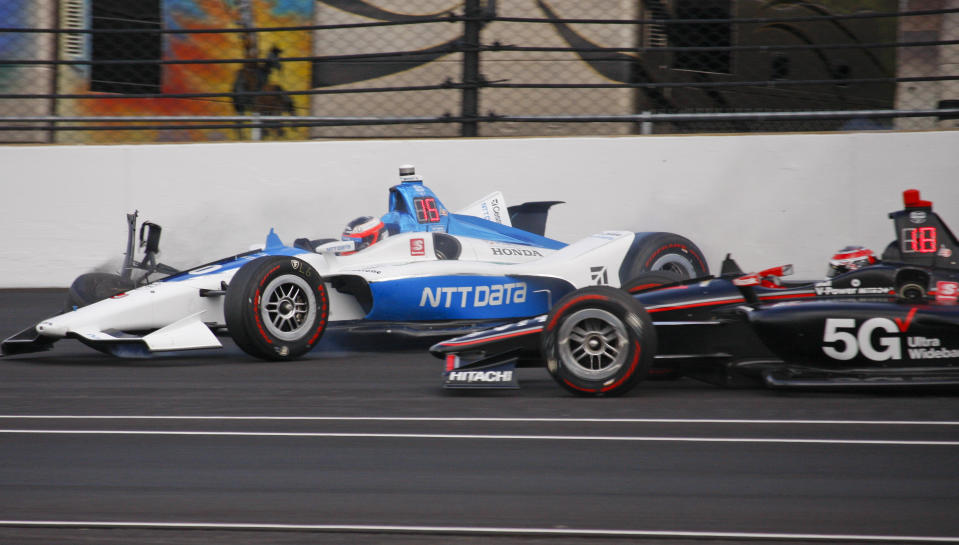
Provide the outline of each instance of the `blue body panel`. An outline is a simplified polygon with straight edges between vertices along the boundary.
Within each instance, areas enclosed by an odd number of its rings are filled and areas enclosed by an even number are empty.
[[[549,249],[557,250],[567,246],[567,244],[532,233],[477,217],[457,214],[450,214],[448,222],[447,232],[453,235],[469,237],[493,241],[527,245]]]
[[[480,320],[527,317],[547,312],[551,303],[556,301],[568,289],[565,282],[557,283],[557,279],[530,277],[450,275],[390,280],[370,283],[373,299],[373,306],[366,318],[370,320],[405,321]]]
[[[420,181],[408,181],[390,188],[389,205],[389,212],[380,218],[389,228],[391,234],[402,232],[416,232],[420,231],[429,232],[435,231],[446,232],[449,219],[449,212],[435,194]],[[418,198],[430,198],[434,199],[439,215],[439,221],[428,223],[421,223],[417,220],[414,202]]]
[[[426,321],[503,319],[527,317],[547,312],[553,302],[572,289],[570,283],[554,278],[469,275],[410,277],[371,283],[373,306],[365,319],[384,321]],[[418,181],[407,181],[390,189],[390,212],[381,218],[393,232],[422,232],[441,231],[453,235],[551,249],[561,249],[567,244],[532,233],[476,217],[449,213],[431,190]],[[285,246],[271,228],[264,249],[228,257],[161,280],[175,282],[236,269],[257,258],[267,256],[295,256],[309,252],[305,250]],[[419,223],[414,207],[414,198],[433,198],[439,215],[438,221]]]
[[[390,193],[389,212],[381,217],[382,221],[388,225],[391,233],[408,232],[444,232],[454,235],[508,243],[527,245],[551,249],[559,249],[565,247],[564,243],[525,231],[477,217],[450,213],[433,192],[419,181],[407,181],[391,188]],[[421,223],[417,219],[414,201],[418,198],[434,198],[439,215],[438,221]]]
[[[191,269],[168,277],[161,280],[163,282],[176,282],[206,275],[219,273],[227,270],[236,269],[257,258],[268,256],[293,256],[308,253],[304,250],[296,248],[285,246],[271,228],[266,240],[265,246],[263,250],[249,252],[232,256]]]

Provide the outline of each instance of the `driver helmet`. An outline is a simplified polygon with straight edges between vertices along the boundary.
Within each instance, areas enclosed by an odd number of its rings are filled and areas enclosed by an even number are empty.
[[[346,226],[343,232],[341,239],[347,241],[354,241],[355,247],[354,252],[344,252],[343,255],[348,255],[366,248],[389,236],[387,226],[380,219],[369,216],[363,216],[350,221]]]
[[[878,262],[872,250],[861,246],[847,246],[833,255],[829,262],[829,268],[827,274],[828,279],[840,274],[857,269]]]

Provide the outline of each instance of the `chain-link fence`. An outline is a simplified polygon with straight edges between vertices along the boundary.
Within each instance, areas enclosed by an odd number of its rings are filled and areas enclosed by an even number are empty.
[[[87,143],[382,137],[428,137],[520,135],[599,135],[667,133],[952,128],[959,125],[959,0],[540,0],[3,0],[0,4],[0,141]]]

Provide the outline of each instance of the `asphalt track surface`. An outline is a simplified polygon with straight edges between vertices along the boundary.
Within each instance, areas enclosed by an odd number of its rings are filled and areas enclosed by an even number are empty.
[[[448,393],[439,388],[442,362],[413,347],[384,353],[328,345],[295,363],[265,363],[249,358],[227,341],[225,349],[150,360],[122,360],[99,354],[74,341],[62,341],[51,352],[0,358],[0,544],[91,544],[522,543],[797,543],[958,542],[959,534],[959,396],[956,391],[900,392],[777,392],[758,389],[722,389],[688,380],[646,383],[625,398],[579,399],[558,388],[543,369],[521,370],[519,391]],[[59,309],[62,290],[0,291],[0,336],[6,337]]]

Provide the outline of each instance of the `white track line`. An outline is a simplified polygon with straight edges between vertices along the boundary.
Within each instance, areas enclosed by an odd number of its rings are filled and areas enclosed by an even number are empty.
[[[700,437],[636,436],[586,436],[540,435],[488,434],[428,434],[406,433],[347,433],[325,432],[255,432],[233,431],[179,431],[157,430],[66,430],[44,429],[0,429],[0,434],[71,435],[179,436],[231,437],[338,438],[410,439],[449,439],[494,440],[567,441],[678,442],[707,443],[748,443],[798,444],[871,445],[932,446],[959,446],[959,441],[898,440],[820,439],[777,438],[722,438]]]
[[[699,538],[720,539],[771,540],[802,540],[836,542],[875,542],[954,543],[959,542],[959,536],[934,536],[827,534],[816,534],[748,532],[663,531],[599,529],[479,527],[458,526],[370,525],[284,524],[159,522],[0,520],[0,526],[11,527],[142,529],[278,531],[351,532],[382,533],[549,536]]]
[[[136,420],[255,421],[331,421],[354,422],[362,421],[385,422],[460,422],[549,423],[654,423],[677,424],[751,424],[764,425],[768,424],[783,425],[793,424],[800,425],[889,425],[912,426],[959,426],[959,421],[860,420],[795,420],[773,419],[699,419],[653,418],[521,418],[479,417],[349,417],[327,416],[261,416],[171,415],[0,415],[0,419],[47,420]]]

